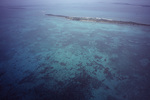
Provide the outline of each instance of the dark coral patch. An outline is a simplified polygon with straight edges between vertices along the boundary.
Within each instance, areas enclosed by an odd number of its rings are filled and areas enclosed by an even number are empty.
[[[95,55],[94,58],[97,59],[102,59],[103,57]]]
[[[19,82],[18,84],[29,83],[34,83],[37,78],[36,77],[34,74],[35,73],[33,73],[29,74],[29,75],[25,77],[20,81]]]
[[[50,66],[48,67],[44,67],[44,69],[39,72],[39,73],[43,74],[47,72],[52,69],[54,68]]]
[[[34,93],[35,93],[37,97],[41,97],[44,100],[89,100],[91,97],[92,96],[91,93],[89,86],[91,85],[87,84],[86,85],[86,81],[89,81],[87,80],[88,76],[86,79],[83,79],[83,77],[79,78],[81,77],[76,77],[75,79],[71,79],[66,81],[64,85],[64,82],[59,81],[55,80],[56,81],[56,85],[55,83],[54,88],[46,88],[48,87],[44,84],[41,84],[37,86],[32,89]]]
[[[45,80],[47,82],[48,82],[54,79],[53,77],[49,76],[49,74],[47,74],[41,77],[41,79]]]
[[[103,86],[103,81],[105,80],[99,81],[99,80],[95,78],[96,79],[93,79],[92,83],[92,87],[95,89],[97,89]]]
[[[55,64],[59,63],[59,61],[55,60],[51,60],[50,63]]]
[[[81,67],[82,65],[81,61],[80,63],[77,64],[77,66]]]
[[[84,69],[85,68],[79,70],[81,71],[81,72],[79,76],[75,77],[74,80],[75,81],[79,83],[80,83],[81,87],[83,88],[87,87],[86,88],[88,87],[89,89],[92,88],[97,89],[101,87],[105,88],[106,87],[104,83],[103,84],[104,80],[101,80],[101,81],[95,77],[90,76]]]
[[[37,69],[47,66],[45,65],[47,64],[44,63],[40,64],[37,68]]]
[[[113,75],[109,69],[110,68],[105,68],[103,73],[106,75],[106,78],[111,79],[115,78],[113,76]]]
[[[116,76],[117,80],[121,80],[120,81],[128,79],[127,77],[122,76],[118,76],[117,78]]]
[[[66,66],[66,63],[62,62],[59,64],[62,66]]]
[[[51,56],[48,56],[44,59],[49,60]]]
[[[100,70],[99,71],[103,69],[103,65],[99,64],[99,65],[94,67],[94,70],[96,71]]]

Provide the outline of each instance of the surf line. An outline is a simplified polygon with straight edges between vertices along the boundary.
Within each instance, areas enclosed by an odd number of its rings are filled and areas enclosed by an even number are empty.
[[[81,21],[95,22],[100,22],[107,23],[118,24],[122,24],[135,25],[146,26],[150,26],[150,24],[146,24],[140,23],[129,21],[122,21],[107,19],[103,18],[99,18],[95,17],[97,18],[89,17],[74,17],[62,15],[58,15],[50,14],[44,14],[48,16],[59,17],[65,18],[70,20]]]

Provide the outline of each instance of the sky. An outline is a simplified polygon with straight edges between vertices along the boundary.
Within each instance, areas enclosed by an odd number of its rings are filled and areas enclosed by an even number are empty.
[[[150,0],[0,0],[0,5],[4,5],[2,6],[9,5],[46,5],[50,4],[65,3],[67,4],[72,3],[84,3],[99,2],[103,2],[110,3],[115,2],[120,3],[124,3],[139,4],[150,5]]]

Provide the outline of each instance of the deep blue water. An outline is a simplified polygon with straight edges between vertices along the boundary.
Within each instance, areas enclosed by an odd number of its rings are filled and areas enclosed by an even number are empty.
[[[63,18],[46,16],[47,13],[71,16],[88,17],[98,17],[118,20],[127,21],[132,21],[142,23],[150,24],[150,16],[148,12],[150,8],[148,6],[144,6],[125,4],[97,3],[96,5],[86,4],[59,5],[43,6],[1,6],[0,13],[0,100],[149,100],[150,96],[150,52],[150,26],[127,25],[90,22],[78,21],[74,21]]]

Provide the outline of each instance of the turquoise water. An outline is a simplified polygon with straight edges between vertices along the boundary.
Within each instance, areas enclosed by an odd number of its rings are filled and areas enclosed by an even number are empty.
[[[150,53],[150,27],[146,26],[126,25],[102,23],[74,21],[62,18],[45,16],[46,13],[59,14],[71,16],[77,16],[100,17],[120,20],[133,21],[146,23],[150,24],[146,10],[144,15],[134,15],[133,11],[126,10],[126,14],[115,10],[107,12],[107,9],[102,10],[98,7],[81,6],[77,4],[73,6],[71,5],[66,7],[65,5],[58,6],[50,7],[29,6],[1,7],[0,24],[0,97],[1,100],[148,100],[150,95]]]

